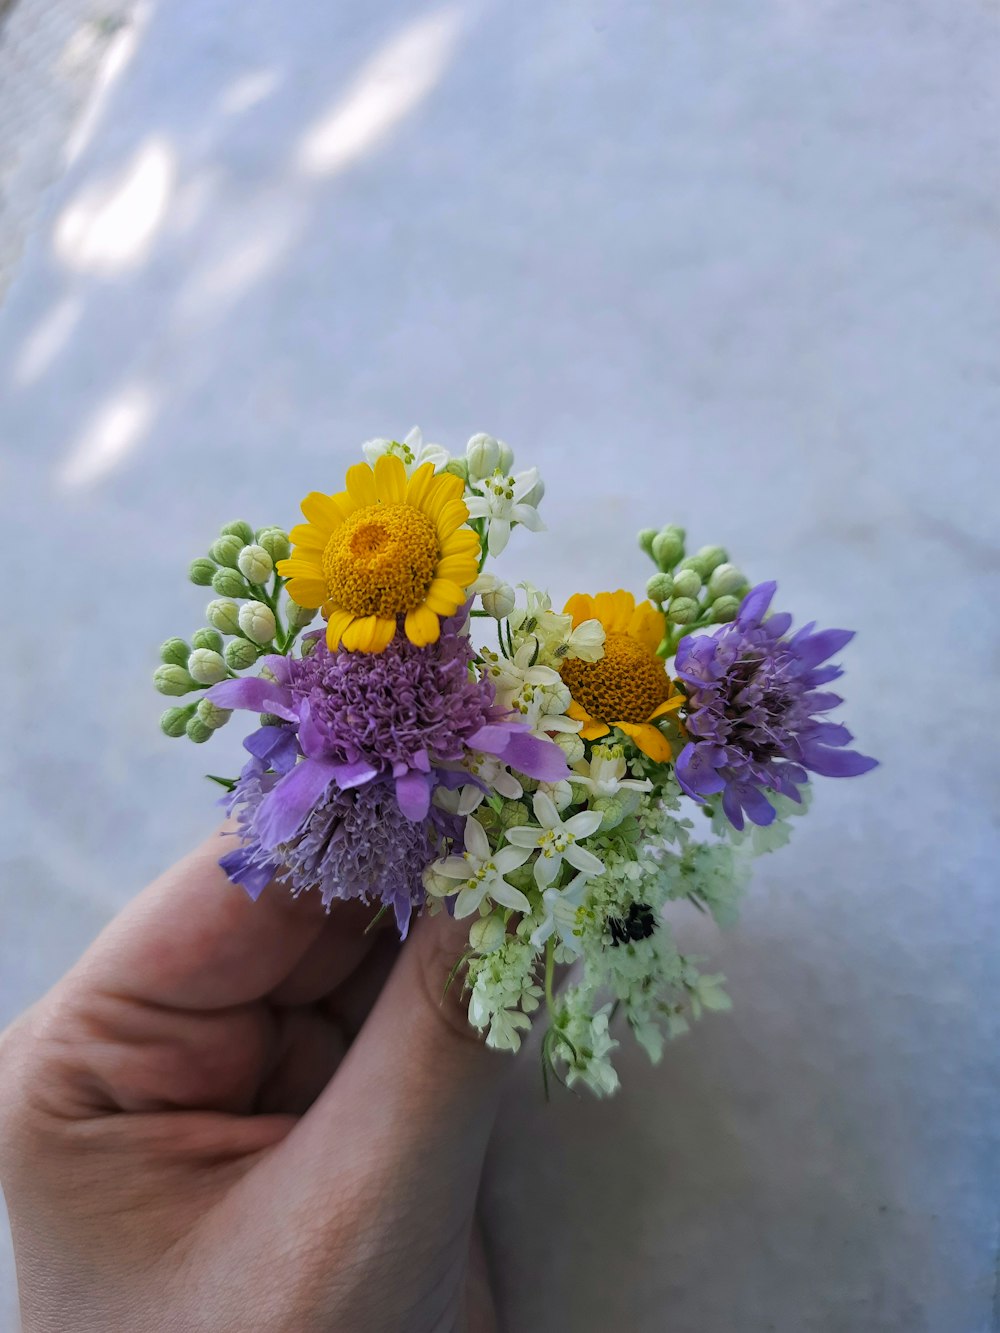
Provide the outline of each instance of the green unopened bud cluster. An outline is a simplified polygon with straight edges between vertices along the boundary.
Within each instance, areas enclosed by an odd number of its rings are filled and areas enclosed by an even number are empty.
[[[225,524],[205,556],[197,557],[189,566],[189,576],[192,582],[200,586],[212,586],[223,598],[253,597],[253,589],[264,587],[272,577],[277,562],[290,556],[291,546],[288,534],[278,527],[270,526],[255,531],[242,519]]]
[[[748,585],[745,575],[734,565],[729,563],[726,551],[721,546],[703,546],[691,555],[686,555],[686,532],[681,526],[671,524],[659,529],[646,528],[637,535],[640,548],[654,561],[658,571],[649,578],[646,585],[647,596],[663,611],[670,627],[661,647],[661,653],[669,655],[681,637],[693,627],[728,622],[735,618]]]

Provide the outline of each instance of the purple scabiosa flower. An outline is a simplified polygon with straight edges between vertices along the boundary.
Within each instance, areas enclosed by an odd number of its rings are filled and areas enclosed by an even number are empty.
[[[306,658],[268,657],[261,676],[223,682],[209,693],[218,706],[272,713],[292,726],[263,728],[245,742],[256,764],[273,767],[282,775],[260,802],[254,829],[263,852],[289,842],[333,785],[343,792],[384,778],[392,784],[401,813],[413,822],[427,819],[436,785],[455,786],[454,765],[480,753],[493,756],[522,774],[544,781],[558,781],[567,775],[565,756],[557,745],[531,735],[524,723],[496,707],[492,683],[471,671],[472,650],[467,637],[456,631],[454,620],[445,624],[438,642],[419,648],[400,634],[380,654],[330,650],[320,641]]]
[[[288,884],[294,896],[315,888],[328,909],[334,900],[354,898],[392,908],[401,937],[406,937],[411,913],[424,902],[422,871],[441,852],[443,839],[461,836],[461,821],[434,806],[425,820],[412,821],[400,812],[393,783],[382,778],[354,788],[331,787],[310,811],[292,840],[265,851],[258,832],[262,807],[279,777],[273,773],[261,774],[250,764],[227,802],[237,816],[241,845],[221,859],[222,868],[255,899],[273,878]]]
[[[712,634],[685,637],[677,648],[675,671],[689,693],[684,724],[690,739],[676,761],[676,775],[683,789],[696,800],[721,792],[724,814],[737,829],[744,828],[744,814],[755,824],[768,825],[776,814],[765,793],[770,790],[800,801],[798,787],[809,780],[809,772],[836,777],[854,776],[872,770],[878,761],[844,748],[853,738],[845,726],[823,720],[821,716],[843,702],[838,695],[820,688],[842,675],[841,667],[824,663],[854,637],[852,631],[834,629],[816,632],[812,623],[786,638],[792,617],[785,612],[764,618],[777,586],[773,581],[754,588],[744,599],[736,620]]]

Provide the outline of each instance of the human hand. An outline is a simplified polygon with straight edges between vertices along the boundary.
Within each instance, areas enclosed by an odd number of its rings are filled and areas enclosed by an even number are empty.
[[[364,933],[373,911],[355,903],[336,904],[329,917],[309,898],[296,901],[277,887],[253,904],[216,866],[222,845],[217,835],[147,889],[109,925],[76,967],[0,1039],[0,1174],[10,1210],[25,1333],[171,1333],[175,1330],[378,1333],[492,1329],[496,1325],[473,1221],[482,1165],[506,1062],[477,1041],[455,995],[441,996],[466,932],[446,918],[418,921],[402,948],[389,931]]]

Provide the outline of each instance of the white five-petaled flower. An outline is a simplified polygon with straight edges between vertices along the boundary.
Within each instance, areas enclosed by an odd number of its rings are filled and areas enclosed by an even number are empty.
[[[544,530],[544,525],[534,504],[528,502],[540,481],[537,467],[512,475],[505,475],[498,471],[474,484],[477,492],[465,499],[471,518],[485,518],[488,532],[487,545],[489,554],[495,557],[503,551],[509,539],[512,524],[519,523],[535,532]]]
[[[439,472],[449,460],[450,456],[447,450],[440,445],[423,442],[422,430],[415,426],[401,442],[379,437],[365,442],[362,448],[368,462],[373,468],[378,458],[387,454],[399,457],[404,465],[407,475],[411,476],[422,465],[429,462],[434,464],[435,472]]]
[[[588,878],[584,875],[577,875],[570,883],[562,888],[550,886],[544,890],[542,897],[542,918],[531,936],[531,944],[537,949],[542,948],[552,934],[556,933],[567,950],[578,956],[582,954],[581,938],[575,932]]]
[[[539,660],[548,665],[576,658],[590,662],[597,661],[603,656],[606,632],[602,624],[596,619],[586,620],[574,628],[571,615],[553,612],[549,595],[528,583],[521,583],[526,595],[526,606],[513,609],[509,617],[511,630],[516,641],[536,643]]]
[[[632,779],[625,776],[628,770],[622,745],[596,745],[592,748],[589,764],[585,762],[577,764],[568,781],[584,786],[596,798],[614,798],[622,789],[642,793],[652,790],[652,783],[647,779]]]
[[[530,848],[507,846],[496,852],[492,851],[485,831],[479,821],[470,816],[465,823],[465,851],[463,855],[452,855],[434,862],[426,870],[424,880],[427,891],[437,896],[446,896],[457,893],[454,911],[455,918],[463,918],[476,912],[487,896],[494,902],[523,913],[530,912],[530,904],[524,894],[504,878],[506,874],[524,864],[532,854]]]
[[[520,849],[537,850],[539,854],[534,862],[534,876],[539,887],[545,889],[554,881],[564,860],[584,876],[600,874],[605,867],[600,859],[580,845],[580,840],[596,832],[603,820],[599,811],[582,811],[564,822],[551,798],[542,790],[534,795],[533,810],[539,826],[525,826],[508,829],[508,841]]]
[[[554,732],[580,732],[582,723],[567,716],[566,711],[571,701],[571,693],[556,670],[550,667],[531,664],[538,649],[532,641],[522,645],[511,659],[485,649],[481,652],[485,663],[484,673],[494,684],[497,706],[505,710],[518,712],[530,731],[542,737]]]

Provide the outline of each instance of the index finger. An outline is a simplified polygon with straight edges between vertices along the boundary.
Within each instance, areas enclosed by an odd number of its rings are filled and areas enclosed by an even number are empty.
[[[103,991],[180,1009],[219,1009],[247,1003],[265,996],[286,979],[331,921],[315,893],[295,899],[283,885],[271,883],[255,903],[241,887],[230,882],[218,864],[219,857],[232,848],[232,837],[221,830],[152,883],[107,926],[79,965],[76,974]],[[351,913],[342,939],[347,972],[358,962],[358,940],[363,937],[363,924]],[[336,960],[330,958],[332,984],[336,984]]]

